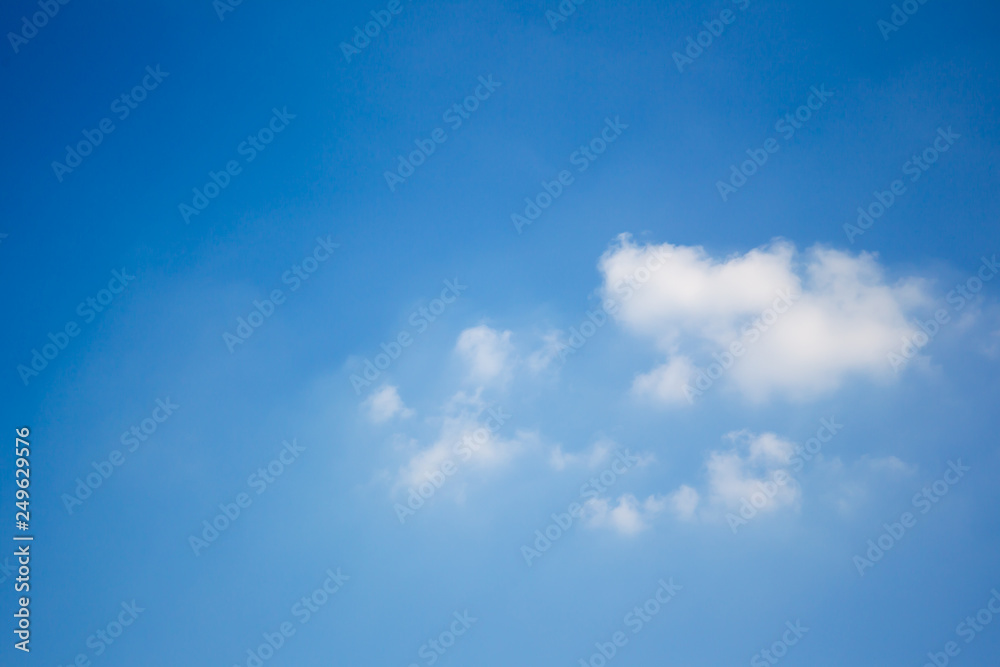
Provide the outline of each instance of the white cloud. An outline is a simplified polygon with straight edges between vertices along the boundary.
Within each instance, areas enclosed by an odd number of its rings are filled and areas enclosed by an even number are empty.
[[[645,501],[640,503],[633,494],[624,494],[618,498],[617,503],[606,498],[595,498],[587,501],[584,508],[584,515],[587,519],[588,525],[595,527],[607,527],[626,535],[633,535],[648,528],[648,522],[651,517],[663,511],[668,505],[667,499],[650,495]]]
[[[821,452],[812,452],[772,433],[755,434],[745,429],[727,434],[724,438],[734,444],[730,449],[710,452],[706,460],[706,487],[702,493],[685,484],[667,496],[668,506],[679,519],[713,521],[741,517],[746,520],[760,513],[770,513],[786,507],[798,507],[801,500],[801,488],[795,478],[807,464],[819,474],[811,478],[810,487],[823,501],[836,507],[843,513],[853,511],[866,502],[873,491],[884,488],[887,482],[908,477],[916,473],[916,467],[894,456],[874,457],[865,455],[846,467],[838,458],[826,459]]]
[[[790,461],[795,450],[793,443],[779,438],[773,433],[764,433],[757,437],[748,431],[744,430],[739,432],[729,434],[729,438],[733,440],[744,439],[748,444],[751,462],[757,462],[765,464],[787,465]]]
[[[599,259],[603,296],[620,302],[614,318],[629,332],[652,341],[668,358],[665,363],[636,378],[633,390],[665,403],[676,403],[697,372],[695,358],[706,368],[720,356],[724,362],[733,342],[740,342],[744,350],[725,373],[724,382],[750,400],[763,401],[778,393],[794,400],[809,399],[838,388],[848,377],[863,376],[882,381],[894,375],[886,356],[917,330],[907,321],[914,308],[929,303],[922,280],[912,279],[888,285],[874,254],[855,255],[815,246],[801,256],[791,243],[779,241],[743,254],[720,259],[708,256],[703,248],[669,245],[637,245],[624,234]],[[636,273],[648,262],[669,255],[661,267],[652,272]],[[630,285],[637,275],[649,276],[643,284]]]
[[[561,446],[557,445],[553,448],[550,458],[550,466],[556,470],[562,470],[569,466],[574,466],[582,464],[589,468],[595,468],[605,461],[615,445],[612,441],[601,440],[596,442],[588,449],[578,453],[563,453]]]
[[[710,500],[728,509],[738,508],[744,501],[751,501],[758,494],[764,493],[763,505],[757,508],[763,511],[772,510],[796,501],[798,497],[798,487],[777,484],[772,474],[781,468],[762,468],[752,465],[736,451],[724,453],[713,452],[707,463]],[[778,492],[772,497],[767,494],[767,489],[776,488]]]
[[[511,331],[499,332],[485,325],[481,325],[462,331],[456,344],[456,351],[467,364],[470,381],[486,383],[496,379],[505,379],[509,372],[508,361],[513,353],[513,347],[510,341]]]
[[[678,517],[684,520],[691,520],[698,516],[717,518],[724,512],[737,510],[745,503],[752,502],[757,511],[766,512],[798,503],[800,489],[792,480],[788,467],[797,451],[794,444],[771,433],[757,435],[745,430],[727,434],[726,438],[735,444],[730,450],[711,451],[706,462],[707,484],[704,503],[701,494],[690,486],[684,484],[668,497],[671,508]],[[779,472],[787,476],[783,481],[776,481],[775,474]]]
[[[823,462],[819,469],[824,477],[824,501],[833,506],[844,516],[851,516],[863,511],[870,511],[871,503],[891,489],[893,484],[903,482],[910,484],[910,479],[917,471],[917,465],[907,463],[895,456],[873,457],[866,454],[847,466],[837,457]]]
[[[398,415],[402,418],[407,418],[413,416],[415,412],[405,406],[398,393],[398,387],[390,385],[384,385],[372,393],[362,404],[362,408],[366,413],[371,421],[378,423],[384,422]]]
[[[915,473],[917,469],[915,465],[906,463],[895,456],[880,457],[872,458],[864,455],[862,462],[868,466],[872,471],[888,473],[900,475],[911,475]]]
[[[432,444],[411,454],[409,460],[399,471],[396,488],[416,486],[448,474],[444,464],[450,461],[456,471],[468,468],[489,469],[503,466],[524,449],[529,442],[534,440],[534,435],[519,431],[513,439],[501,437],[499,433],[510,417],[495,409],[487,409],[477,394],[471,397],[460,391],[447,402],[439,434]]]
[[[681,355],[675,355],[666,363],[656,367],[648,373],[637,375],[632,388],[636,394],[653,397],[661,402],[669,404],[683,404],[689,402],[684,390],[685,386],[694,382],[698,370],[688,357]]]
[[[561,350],[565,348],[565,344],[561,341],[562,333],[559,331],[550,331],[542,336],[543,343],[541,347],[531,353],[527,359],[527,366],[530,371],[537,374],[549,368],[552,363],[559,355]]]
[[[990,339],[982,347],[983,354],[992,360],[1000,359],[1000,330],[991,332]]]
[[[682,520],[689,521],[694,519],[696,511],[700,501],[700,497],[697,491],[688,485],[683,485],[668,497],[669,506],[677,517]]]

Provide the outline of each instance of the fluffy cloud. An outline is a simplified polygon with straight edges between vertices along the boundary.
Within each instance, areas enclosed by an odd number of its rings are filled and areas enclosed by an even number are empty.
[[[879,457],[874,457],[864,456],[860,462],[868,466],[872,471],[903,475],[913,475],[916,471],[916,466],[907,463],[895,456]]]
[[[646,500],[641,502],[632,494],[624,494],[615,502],[605,498],[596,498],[588,500],[584,508],[584,512],[588,525],[595,527],[605,527],[615,530],[624,535],[633,535],[647,528],[651,517],[662,512],[668,505],[667,499],[650,495]]]
[[[683,485],[668,497],[668,505],[675,515],[680,519],[687,521],[694,520],[700,500],[700,496],[696,490],[687,485]]]
[[[488,405],[481,396],[490,383],[503,383],[511,377],[514,353],[510,331],[500,332],[484,325],[463,330],[458,337],[454,351],[467,365],[467,380],[475,386],[473,391],[460,390],[445,401],[440,414],[440,430],[429,445],[422,446],[414,439],[406,439],[405,454],[408,458],[395,475],[393,492],[420,487],[440,489],[448,478],[470,469],[488,470],[501,467],[526,448],[536,444],[537,435],[518,430],[511,439],[498,434],[511,418],[501,407]],[[394,386],[378,390],[365,404],[374,421],[387,419],[396,414],[407,415]]]
[[[396,488],[415,487],[430,481],[445,479],[456,471],[471,467],[483,469],[502,466],[523,450],[527,442],[533,440],[532,434],[517,432],[514,439],[503,438],[498,433],[511,417],[501,409],[485,407],[478,394],[472,396],[459,392],[447,403],[439,434],[432,444],[411,454],[409,460],[399,471]]]
[[[846,465],[837,457],[827,460],[820,469],[824,477],[823,483],[826,488],[824,502],[834,507],[845,517],[851,517],[861,512],[870,511],[872,503],[884,494],[888,485],[910,479],[917,471],[917,466],[909,464],[894,456],[873,457],[869,455],[865,455],[852,463]]]
[[[716,518],[723,512],[737,511],[748,502],[759,512],[767,512],[798,503],[799,488],[791,479],[790,467],[797,453],[796,446],[772,433],[757,435],[745,430],[727,434],[726,439],[733,443],[732,449],[710,452],[706,463],[707,475],[707,487],[704,498],[692,487],[683,485],[666,499],[668,506],[679,519],[691,520],[701,516]]]
[[[781,241],[724,259],[711,258],[701,247],[636,244],[624,234],[599,258],[603,296],[610,299],[628,289],[630,293],[614,316],[627,331],[653,342],[664,354],[667,361],[635,379],[633,391],[664,403],[688,403],[719,379],[752,401],[763,401],[776,394],[803,401],[835,389],[853,375],[885,380],[894,375],[886,356],[918,330],[907,321],[914,308],[929,304],[922,281],[913,278],[888,285],[874,254],[855,255],[816,246],[800,256],[793,245]],[[639,270],[655,258],[670,256],[655,272]],[[699,371],[696,359],[711,373]]]
[[[467,363],[469,378],[472,382],[486,383],[497,379],[504,380],[509,374],[508,362],[513,353],[513,347],[510,341],[511,331],[499,332],[485,325],[481,325],[462,331],[456,344],[456,353]]]
[[[685,392],[685,387],[694,381],[698,371],[691,359],[685,356],[679,355],[673,357],[667,362],[655,368],[648,373],[638,375],[633,384],[633,391],[639,395],[652,397],[663,403],[672,404],[682,404],[688,400],[688,396]]]
[[[790,462],[796,448],[791,442],[778,438],[774,433],[765,433],[759,436],[743,431],[726,436],[737,443],[737,448],[723,452],[712,452],[707,463],[709,496],[709,502],[729,509],[738,508],[744,501],[763,494],[765,503],[757,509],[768,511],[793,503],[799,498],[798,487],[787,484],[776,484],[775,473],[781,471],[788,472],[786,467]],[[773,495],[767,494],[766,489],[776,489]]]
[[[877,457],[865,455],[846,466],[838,457],[824,458],[822,448],[841,428],[834,419],[823,419],[816,435],[800,446],[772,433],[757,434],[744,430],[729,433],[724,438],[732,444],[731,448],[709,452],[705,462],[706,482],[702,492],[684,484],[666,497],[667,508],[679,519],[687,521],[702,520],[710,522],[724,519],[734,531],[754,517],[788,507],[798,507],[801,499],[801,488],[796,479],[807,465],[814,469],[809,485],[821,502],[847,515],[865,505],[874,492],[885,489],[887,483],[912,476],[917,468],[892,455]]]
[[[596,442],[588,449],[578,453],[564,453],[560,445],[556,445],[553,449],[549,460],[551,467],[557,470],[563,470],[569,466],[583,465],[589,468],[595,468],[606,460],[616,444],[606,440],[601,440]]]
[[[415,414],[413,410],[406,407],[399,395],[397,387],[389,385],[384,385],[372,393],[362,404],[362,409],[373,423],[379,423],[384,422],[398,415],[403,418],[407,418]]]
[[[536,374],[546,370],[555,360],[560,355],[560,351],[565,349],[566,345],[562,340],[562,332],[558,331],[549,331],[542,336],[542,346],[530,354],[527,360],[527,366],[530,371]]]

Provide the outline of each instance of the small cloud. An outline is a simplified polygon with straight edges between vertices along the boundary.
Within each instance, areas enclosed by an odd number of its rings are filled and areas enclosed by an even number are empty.
[[[407,418],[416,414],[413,410],[406,407],[400,397],[396,386],[384,385],[372,393],[362,404],[362,408],[373,423],[382,423],[398,415],[402,418]]]
[[[455,349],[468,366],[469,379],[475,382],[486,383],[499,378],[503,380],[509,372],[508,361],[513,353],[513,346],[510,341],[511,331],[500,332],[484,325],[463,330],[459,336]]]
[[[992,332],[986,344],[982,346],[982,350],[983,354],[992,360],[1000,359],[1000,330]]]
[[[633,494],[624,494],[618,498],[617,503],[606,498],[597,498],[589,500],[585,506],[584,512],[588,519],[588,525],[595,527],[606,527],[615,530],[624,535],[634,535],[649,527],[648,521],[653,516],[662,512],[668,505],[668,499],[662,497],[650,496],[644,501],[640,503]]]
[[[794,444],[771,433],[755,434],[747,430],[729,432],[724,438],[734,444],[734,448],[723,451],[712,451],[706,461],[707,475],[706,508],[708,517],[721,516],[721,512],[736,510],[749,499],[756,496],[764,499],[763,504],[755,505],[758,510],[766,512],[797,503],[799,499],[799,487],[793,483],[789,468],[796,451]],[[683,520],[693,520],[701,504],[701,495],[692,487],[683,485],[667,497],[675,516]],[[779,471],[784,474],[785,483],[774,482]]]
[[[862,511],[886,491],[887,486],[916,474],[918,467],[914,464],[909,464],[895,456],[875,457],[866,455],[846,465],[838,458],[824,461],[818,470],[826,474],[828,489],[825,500],[834,506],[843,516],[850,516]]]
[[[789,463],[795,451],[795,445],[789,441],[779,438],[773,433],[764,433],[757,437],[743,430],[741,434],[748,439],[750,456],[751,461],[767,464],[774,464],[785,465]]]
[[[837,457],[825,458],[821,452],[808,452],[790,441],[771,433],[756,434],[746,429],[726,434],[723,438],[733,444],[731,449],[710,452],[706,461],[706,488],[700,492],[688,485],[683,485],[667,496],[669,507],[678,519],[688,521],[698,519],[710,522],[721,519],[728,513],[740,513],[750,505],[756,513],[770,513],[786,507],[797,507],[801,500],[802,488],[795,478],[808,461],[816,474],[808,486],[842,513],[847,514],[866,504],[874,490],[884,489],[887,483],[915,473],[918,469],[895,456],[873,457],[866,455],[846,465]]]
[[[595,468],[607,459],[614,443],[602,440],[594,443],[590,448],[578,453],[564,453],[560,445],[556,445],[553,449],[550,458],[550,466],[556,470],[562,470],[569,466],[574,466],[582,464],[590,468]]]
[[[533,352],[529,356],[527,360],[527,367],[533,373],[537,374],[545,371],[560,354],[560,351],[566,348],[565,344],[561,342],[562,333],[556,329],[543,335],[542,338],[543,343],[541,347]]]
[[[647,373],[638,375],[633,382],[632,390],[635,395],[648,396],[665,404],[682,405],[692,403],[691,397],[685,392],[686,388],[692,384],[697,373],[697,369],[688,357],[679,355],[672,358],[666,363],[658,366]]]
[[[685,521],[692,521],[695,517],[695,513],[699,504],[700,497],[697,491],[688,485],[683,485],[668,497],[668,502],[671,509],[678,518]]]
[[[915,465],[906,463],[895,456],[872,458],[865,456],[861,460],[873,471],[893,474],[908,475],[916,474],[917,469]]]
[[[447,402],[439,434],[433,444],[425,448],[410,452],[408,461],[398,472],[396,489],[417,486],[425,482],[443,479],[452,470],[465,469],[469,467],[485,470],[502,467],[527,447],[536,447],[537,437],[534,433],[518,430],[512,439],[501,437],[499,433],[510,417],[500,409],[476,409],[478,397],[469,397],[461,393]]]

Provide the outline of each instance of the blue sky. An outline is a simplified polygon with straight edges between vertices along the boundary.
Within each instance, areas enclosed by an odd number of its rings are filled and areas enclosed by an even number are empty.
[[[32,430],[32,652],[19,652],[8,629],[2,664],[193,665],[763,665],[982,665],[1000,648],[999,604],[996,415],[1000,337],[996,163],[998,157],[996,9],[983,3],[911,2],[894,17],[893,3],[678,2],[560,3],[261,3],[55,3],[29,28],[40,4],[19,0],[0,9],[5,153],[0,265],[6,289],[3,398],[6,427]],[[14,545],[13,448],[3,448],[0,538]],[[10,549],[0,552],[3,615],[15,608]],[[343,47],[372,21],[370,42]]]

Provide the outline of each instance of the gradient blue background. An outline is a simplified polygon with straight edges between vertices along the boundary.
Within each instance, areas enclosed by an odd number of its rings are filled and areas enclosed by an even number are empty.
[[[819,402],[751,406],[716,395],[682,413],[639,409],[625,398],[631,377],[654,357],[610,327],[564,368],[558,382],[488,397],[514,414],[513,423],[578,451],[601,436],[656,454],[662,465],[638,471],[618,491],[663,492],[689,479],[725,431],[747,427],[803,440],[831,413],[847,425],[835,444],[844,459],[894,455],[918,466],[918,476],[877,489],[860,514],[847,521],[807,495],[801,512],[782,521],[762,520],[743,533],[666,522],[630,541],[576,529],[528,570],[518,548],[575,496],[581,479],[523,462],[471,488],[464,506],[438,502],[401,527],[377,471],[393,467],[391,431],[364,421],[348,375],[455,276],[470,289],[389,371],[411,408],[430,414],[454,389],[449,353],[460,330],[481,323],[523,331],[576,324],[600,281],[595,262],[617,234],[629,231],[642,241],[703,245],[716,256],[745,251],[774,239],[876,252],[892,277],[918,273],[939,280],[943,292],[998,249],[998,14],[995,3],[931,0],[886,43],[875,25],[892,12],[888,2],[805,3],[757,1],[682,75],[670,55],[730,3],[586,2],[553,32],[543,15],[557,3],[412,2],[349,64],[337,46],[384,4],[244,2],[220,22],[210,1],[89,3],[73,0],[18,53],[0,44],[4,145],[0,263],[4,288],[1,544],[13,544],[12,430],[30,425],[33,445],[33,652],[13,651],[11,582],[2,583],[2,664],[68,665],[127,599],[147,609],[96,665],[233,665],[289,616],[289,608],[339,566],[352,580],[268,665],[409,665],[423,642],[447,628],[452,612],[467,609],[480,620],[438,663],[444,665],[575,665],[621,627],[622,616],[670,576],[685,587],[676,600],[615,658],[612,665],[740,665],[779,637],[785,621],[801,619],[811,632],[782,662],[789,665],[919,665],[1000,587],[996,365],[959,336],[935,343],[945,379],[909,378],[889,389],[858,382]],[[859,579],[850,557],[909,505],[911,495],[959,456],[974,470],[874,571]],[[853,247],[841,229],[941,127],[953,126],[964,138]],[[194,558],[186,539],[292,437],[309,449],[209,550]],[[823,83],[837,94],[728,204],[714,190],[736,159],[774,134],[773,123]],[[612,116],[630,128],[540,219],[519,236],[508,219]],[[235,355],[220,338],[327,234],[342,247]],[[274,106],[298,117],[202,214],[185,225],[176,208],[270,118]],[[15,370],[123,266],[138,279],[26,388]],[[488,74],[504,84],[395,194],[382,175]],[[71,517],[59,499],[167,395],[182,407]],[[108,105],[158,63],[170,76],[73,172],[58,183],[49,164],[109,113]],[[988,665],[1000,648],[1000,622],[963,649],[953,664]],[[0,9],[4,34],[38,6],[19,0]],[[416,421],[413,437],[433,439],[432,427]],[[984,307],[996,320],[994,284]]]

